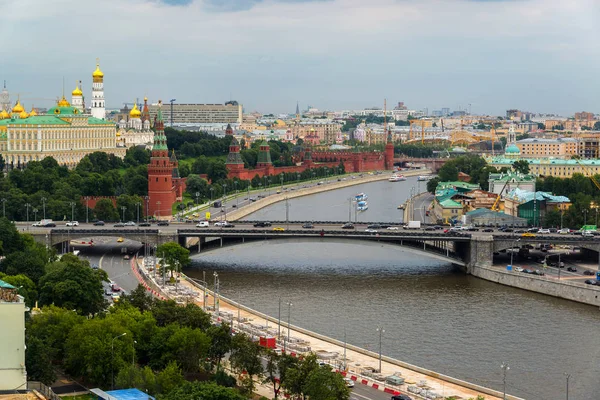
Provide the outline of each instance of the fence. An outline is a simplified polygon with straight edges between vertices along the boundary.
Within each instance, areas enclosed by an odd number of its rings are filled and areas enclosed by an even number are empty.
[[[53,400],[62,400],[59,396],[55,394],[51,388],[40,382],[34,381],[29,381],[28,380],[27,385],[28,390],[34,390],[38,392],[43,395],[46,399]]]

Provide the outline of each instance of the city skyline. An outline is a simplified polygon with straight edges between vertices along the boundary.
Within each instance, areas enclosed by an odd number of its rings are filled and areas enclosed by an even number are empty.
[[[564,3],[557,0],[492,0],[406,1],[376,0],[367,3],[356,0],[320,1],[200,1],[196,0],[130,1],[125,5],[113,0],[103,2],[103,6],[63,0],[58,3],[14,3],[5,5],[3,31],[20,39],[5,42],[5,54],[15,54],[5,59],[1,79],[7,80],[13,103],[20,92],[24,104],[47,107],[62,93],[63,77],[67,96],[80,79],[88,102],[91,95],[91,76],[97,56],[105,74],[106,108],[116,108],[146,95],[153,101],[175,98],[182,103],[223,103],[233,98],[244,105],[246,112],[294,113],[296,102],[328,110],[359,109],[382,104],[385,97],[390,105],[403,100],[410,109],[471,108],[474,114],[502,115],[510,108],[565,115],[584,110],[595,112],[594,96],[599,85],[589,78],[600,55],[592,43],[598,32],[592,19],[600,7],[589,0]],[[35,51],[23,52],[23,43],[32,43]]]

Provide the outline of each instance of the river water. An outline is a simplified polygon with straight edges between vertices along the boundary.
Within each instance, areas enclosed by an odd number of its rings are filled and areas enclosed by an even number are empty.
[[[275,317],[278,313],[278,298],[283,299],[282,319],[287,320],[287,302],[291,302],[291,323],[342,340],[345,329],[348,342],[374,351],[378,350],[378,326],[384,327],[383,353],[395,358],[459,378],[502,390],[502,363],[508,361],[507,392],[531,400],[565,398],[566,373],[570,374],[570,399],[600,399],[600,311],[592,307],[499,285],[466,275],[452,266],[393,245],[341,240],[334,242],[308,239],[271,241],[245,244],[209,252],[194,260],[193,266],[186,273],[200,278],[205,270],[209,277],[214,270],[219,273],[222,294]],[[402,212],[395,208],[409,196],[413,181],[396,183],[378,182],[291,200],[290,220],[348,220],[347,197],[358,192],[368,192],[370,209],[358,216],[370,221],[397,221]],[[248,218],[277,220],[285,206],[280,203],[256,213]]]

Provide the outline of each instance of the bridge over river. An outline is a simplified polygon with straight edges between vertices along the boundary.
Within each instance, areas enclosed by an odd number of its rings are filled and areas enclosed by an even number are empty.
[[[345,239],[387,243],[406,247],[415,251],[422,252],[432,257],[465,267],[467,272],[471,272],[473,267],[491,267],[494,253],[513,248],[546,243],[557,245],[575,245],[597,259],[600,252],[600,238],[585,238],[569,235],[538,235],[534,237],[523,237],[512,233],[494,232],[490,233],[476,232],[444,232],[440,230],[420,229],[406,230],[394,223],[375,223],[355,225],[355,229],[343,229],[339,222],[321,221],[311,221],[313,228],[305,228],[306,221],[296,221],[290,222],[280,221],[272,222],[272,227],[254,227],[254,221],[236,221],[235,226],[225,227],[212,226],[203,228],[183,224],[146,228],[86,227],[35,229],[30,232],[39,242],[54,246],[79,240],[84,242],[100,237],[120,237],[152,245],[159,245],[166,242],[175,241],[195,252],[201,253],[225,246],[230,246],[253,241],[287,239],[295,239],[324,241]],[[379,224],[380,228],[367,230],[367,225]]]

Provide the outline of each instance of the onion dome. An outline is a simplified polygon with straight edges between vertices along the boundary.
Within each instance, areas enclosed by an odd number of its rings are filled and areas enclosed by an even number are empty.
[[[10,117],[10,115],[6,110],[2,110],[2,112],[0,112],[0,118],[2,119],[6,119]]]
[[[137,105],[138,104],[134,103],[134,106],[130,112],[130,117],[133,118],[140,118],[141,114],[141,113],[137,107]]]
[[[35,110],[33,106],[32,107],[32,108],[29,114],[30,118],[32,116],[37,116],[37,112]]]
[[[70,107],[70,104],[63,95],[63,97],[57,102],[58,107]]]
[[[29,114],[24,110],[23,111],[19,113],[19,117],[20,119],[24,119],[28,118]]]
[[[20,103],[19,99],[14,107],[13,106],[12,112],[16,114],[18,114],[25,110],[24,109]]]
[[[82,96],[83,94],[81,90],[77,84],[76,87],[72,92],[72,96]]]
[[[117,138],[118,137],[122,136],[121,135],[121,134],[118,130],[116,133]]]
[[[102,82],[103,77],[104,75],[102,71],[100,70],[99,66],[99,62],[97,62],[97,66],[95,71],[92,73],[93,81],[96,82]]]
[[[520,149],[515,144],[511,144],[506,148],[505,153],[510,154],[520,154]]]

